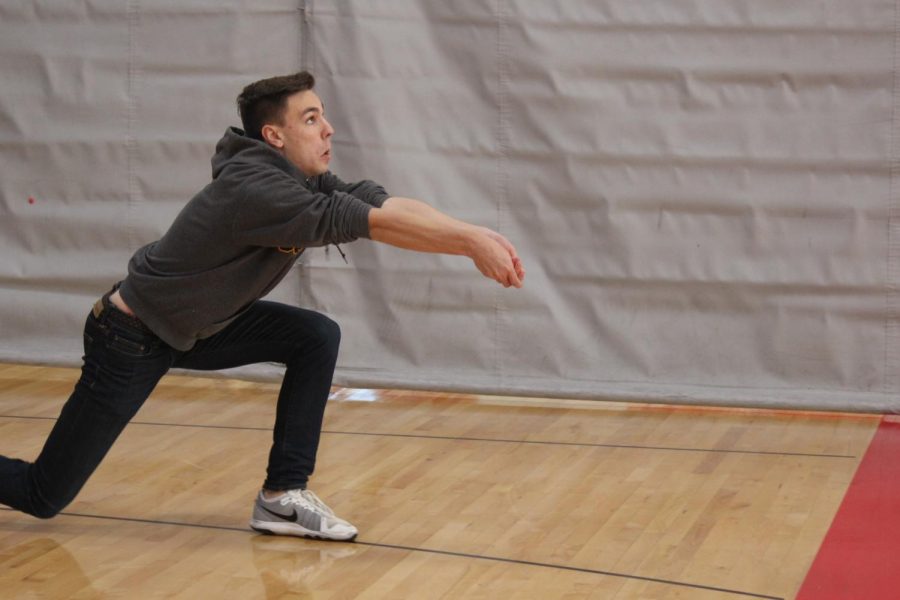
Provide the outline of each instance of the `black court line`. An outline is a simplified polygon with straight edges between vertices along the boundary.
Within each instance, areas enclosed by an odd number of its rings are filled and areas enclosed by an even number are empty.
[[[686,582],[580,567],[507,558],[503,557],[457,552],[430,548],[407,546],[361,541],[357,539],[354,543],[358,545],[387,549],[472,559],[535,567],[606,576],[700,590],[713,591],[738,596],[768,600],[786,600],[782,597]],[[252,533],[249,528],[235,527],[183,522],[69,512],[61,512],[60,515],[65,516],[145,524],[165,525],[235,532]],[[15,512],[12,508],[0,507],[2,511]]]
[[[377,436],[392,437],[434,439],[447,440],[545,445],[607,448],[694,452],[746,454],[753,455],[766,455],[804,457],[853,459],[857,456],[848,455],[799,453],[767,451],[691,448],[598,443],[520,440],[496,438],[482,438],[455,436],[446,436],[390,433],[391,434],[323,430],[324,433],[340,435]]]
[[[670,447],[599,443],[521,440],[497,438],[479,438],[475,437],[388,433],[339,431],[322,429],[322,434],[379,437],[387,437],[499,443],[584,447],[669,451],[714,453],[816,458],[857,459],[855,455],[803,453],[749,450]],[[272,427],[261,427],[214,425],[170,423],[139,421],[131,421],[130,425],[159,426],[211,429],[258,431],[270,432]],[[0,414],[0,418],[43,420],[55,421],[56,417],[31,416]]]

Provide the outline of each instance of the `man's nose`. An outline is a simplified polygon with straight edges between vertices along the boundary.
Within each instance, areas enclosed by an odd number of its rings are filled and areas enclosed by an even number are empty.
[[[334,130],[329,121],[327,121],[323,116],[323,121],[325,126],[323,132],[323,137],[327,138],[333,136]]]

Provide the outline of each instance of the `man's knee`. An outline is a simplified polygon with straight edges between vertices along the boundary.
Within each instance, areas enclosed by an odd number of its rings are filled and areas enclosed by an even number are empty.
[[[65,498],[48,498],[43,494],[37,493],[33,487],[28,495],[27,505],[21,509],[28,514],[41,519],[49,519],[54,517],[60,513],[71,501],[71,499]]]
[[[323,314],[304,310],[302,314],[297,314],[294,322],[284,324],[290,333],[283,339],[289,343],[286,349],[290,355],[286,359],[291,361],[296,360],[307,362],[313,357],[319,360],[334,361],[337,357],[341,339],[341,331],[339,325],[333,320]]]
[[[27,512],[33,516],[42,519],[49,519],[54,517],[60,513],[65,507],[67,503],[53,504],[55,503],[39,502],[33,502],[30,508]]]
[[[72,498],[62,498],[59,491],[54,491],[51,486],[43,484],[36,476],[34,463],[28,462],[21,459],[0,456],[0,504],[4,504],[14,509],[38,518],[47,519],[54,517],[69,504]]]
[[[41,519],[50,519],[58,514],[71,503],[81,486],[82,485],[60,485],[61,481],[50,481],[44,476],[39,476],[36,471],[37,467],[33,464],[29,467],[27,491],[24,496],[24,504],[22,511]]]
[[[331,354],[337,355],[341,339],[341,333],[340,326],[333,320],[323,315],[318,321],[316,325],[316,335],[325,350]]]

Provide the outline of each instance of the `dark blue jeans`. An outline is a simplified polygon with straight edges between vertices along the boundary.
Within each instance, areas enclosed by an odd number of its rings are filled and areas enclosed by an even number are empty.
[[[0,455],[0,503],[41,518],[51,518],[72,501],[120,434],[165,374],[172,367],[202,370],[215,370],[262,362],[279,362],[287,366],[279,394],[273,440],[264,487],[273,490],[304,488],[314,469],[325,404],[329,394],[340,341],[340,329],[334,321],[316,312],[260,300],[222,331],[197,343],[191,350],[184,352],[173,349],[139,322],[114,308],[104,297],[104,310],[97,316],[92,312],[87,319],[84,332],[85,353],[81,376],[34,464]]]

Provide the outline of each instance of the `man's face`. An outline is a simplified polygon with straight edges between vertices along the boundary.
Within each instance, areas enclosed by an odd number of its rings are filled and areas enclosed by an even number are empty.
[[[325,118],[323,105],[319,97],[312,90],[295,93],[288,98],[282,124],[268,124],[263,127],[263,137],[271,145],[282,152],[289,161],[309,178],[326,172],[331,158],[331,140],[334,130]]]

